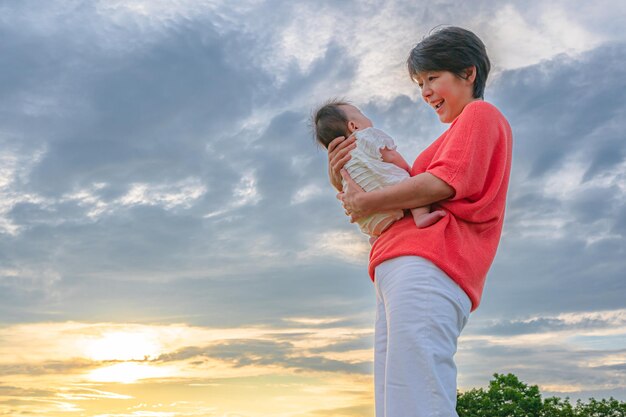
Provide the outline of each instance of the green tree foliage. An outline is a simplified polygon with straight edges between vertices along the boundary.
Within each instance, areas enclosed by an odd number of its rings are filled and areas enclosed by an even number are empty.
[[[550,397],[542,400],[540,392],[536,385],[530,386],[522,382],[514,374],[494,374],[494,379],[490,381],[488,389],[479,388],[460,393],[457,398],[457,411],[460,417],[626,417],[626,403],[612,398],[608,399],[596,400],[592,398],[586,403],[577,401],[575,405],[571,404],[569,398]]]
[[[573,417],[577,415],[574,409],[570,403],[568,398],[563,399],[556,397],[546,398],[543,402],[543,406],[542,411],[540,415],[542,417]]]
[[[574,413],[574,417],[626,417],[626,403],[611,398],[607,400],[606,399],[598,400],[591,398],[587,404],[578,401],[575,408]]]

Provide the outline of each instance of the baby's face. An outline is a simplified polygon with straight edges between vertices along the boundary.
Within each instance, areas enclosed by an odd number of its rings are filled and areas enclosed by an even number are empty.
[[[373,127],[371,120],[364,115],[359,109],[354,106],[350,105],[343,105],[339,107],[344,111],[344,112],[348,120],[349,125],[353,124],[355,130],[359,130],[371,127]]]

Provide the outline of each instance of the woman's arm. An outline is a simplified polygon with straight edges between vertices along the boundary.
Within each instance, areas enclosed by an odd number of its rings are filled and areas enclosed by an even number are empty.
[[[337,137],[328,145],[328,163],[329,169],[328,173],[331,184],[336,189],[341,192],[342,190],[342,179],[340,171],[341,171],[346,163],[350,158],[350,152],[356,148],[356,139],[353,135],[347,138],[343,137]]]
[[[346,180],[347,188],[336,196],[341,200],[347,215],[351,217],[351,223],[372,213],[400,209],[407,209],[424,206],[453,197],[455,193],[453,188],[442,180],[428,173],[422,173],[394,185],[382,188],[366,193],[353,181],[345,170],[341,170],[341,175]]]

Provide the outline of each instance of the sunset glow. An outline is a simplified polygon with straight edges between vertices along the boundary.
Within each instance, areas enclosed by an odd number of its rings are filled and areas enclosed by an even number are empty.
[[[371,401],[371,377],[366,372],[371,358],[370,350],[358,350],[335,353],[322,351],[338,341],[349,341],[371,336],[370,329],[348,329],[331,325],[338,320],[331,318],[318,319],[304,317],[293,320],[294,324],[307,324],[306,328],[261,328],[214,329],[181,325],[154,326],[131,324],[100,324],[72,323],[24,325],[6,328],[0,341],[0,351],[14,356],[8,358],[29,358],[7,376],[15,388],[0,394],[0,400],[20,399],[28,407],[35,405],[43,413],[89,410],[99,416],[146,416],[178,414],[186,410],[193,416],[202,409],[210,416],[235,410],[245,416],[296,415],[307,410],[353,408],[360,413],[345,412],[345,416],[368,415]],[[290,338],[292,334],[302,335],[287,358],[268,360],[266,346],[280,346],[282,337]],[[47,344],[15,346],[22,334],[35,331],[41,334],[54,334]],[[335,361],[356,366],[352,372],[335,372],[329,368],[316,370],[305,365],[308,361],[315,367],[325,361]],[[53,346],[74,347],[59,353],[54,366],[62,371],[51,374],[46,369],[51,366],[42,352]],[[45,391],[31,391],[41,385],[57,388]],[[0,365],[7,369],[10,363],[0,356]],[[246,345],[257,345],[257,349],[238,351]],[[304,367],[291,365],[290,360],[303,362]],[[324,399],[323,405],[318,401],[322,395]],[[248,401],[241,402],[242,394]]]
[[[0,365],[13,388],[0,394],[0,401],[20,400],[28,410],[34,408],[51,415],[72,410],[89,410],[93,415],[128,416],[136,417],[162,414],[193,415],[200,410],[210,416],[219,416],[227,410],[251,417],[324,415],[352,417],[372,415],[372,350],[360,347],[360,343],[370,344],[373,336],[370,329],[346,328],[334,317],[296,317],[288,321],[295,327],[283,328],[261,327],[221,329],[184,325],[150,325],[107,323],[72,323],[22,325],[5,328],[0,339]],[[477,344],[498,347],[513,347],[521,343],[538,351],[548,350],[555,346],[571,346],[573,350],[581,338],[594,338],[597,331],[587,330],[549,332],[537,337],[498,338],[467,335],[461,338],[459,353],[460,385],[463,390],[464,375],[471,374],[471,366],[481,361],[470,347]],[[603,318],[622,325],[613,328],[612,334],[623,339],[626,334],[625,310],[601,313]],[[589,367],[618,364],[624,358],[615,352],[588,358]],[[16,345],[23,333],[36,332],[57,335],[37,345]],[[558,385],[538,381],[544,388],[572,392],[584,387],[580,384]],[[48,348],[55,352],[55,346],[66,346],[65,351],[57,353],[55,362],[47,361],[43,352]],[[571,314],[563,317],[572,323],[587,320],[589,316]],[[336,350],[337,344],[354,347]],[[52,387],[42,391],[41,386]]]

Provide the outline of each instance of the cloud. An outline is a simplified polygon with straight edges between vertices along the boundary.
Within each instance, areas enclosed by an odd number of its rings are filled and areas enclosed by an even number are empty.
[[[622,286],[621,272],[625,267],[622,255],[624,239],[618,224],[626,199],[626,193],[622,184],[625,175],[624,148],[615,131],[626,109],[616,93],[625,82],[616,75],[626,52],[624,44],[608,44],[574,58],[561,56],[537,65],[503,73],[493,85],[492,96],[508,117],[514,130],[514,159],[505,229],[499,253],[487,283],[484,306],[492,312],[498,310],[515,314],[537,312],[573,311],[618,308],[622,303],[616,295]],[[592,82],[588,74],[602,73],[597,82]],[[606,106],[607,111],[596,111]]]
[[[255,327],[216,328],[181,325],[153,325],[102,323],[53,323],[11,326],[2,330],[0,372],[16,384],[0,386],[4,410],[15,414],[19,410],[36,408],[39,413],[80,410],[94,414],[105,411],[112,414],[144,409],[159,412],[175,412],[180,413],[231,408],[234,400],[243,411],[255,406],[256,397],[265,398],[268,410],[283,410],[281,399],[289,397],[290,404],[299,404],[298,413],[319,408],[319,395],[324,395],[326,409],[367,404],[371,369],[371,358],[364,359],[359,350],[345,351],[343,355],[333,354],[335,344],[359,339],[371,330],[342,327],[342,323],[329,318],[321,321],[321,327],[315,327],[316,319],[301,316],[298,320],[309,324],[303,329],[296,327],[289,328]],[[142,348],[146,354],[141,360],[129,354],[129,350],[140,353]],[[241,404],[242,392],[253,402]],[[34,335],[33,343],[25,344],[23,338]],[[53,387],[49,390],[28,388],[45,385]],[[210,401],[198,400],[199,393]],[[155,345],[160,353],[152,355]],[[324,351],[323,346],[331,347],[330,351]]]
[[[29,397],[38,396],[38,397],[51,395],[54,392],[52,391],[40,389],[25,389],[18,387],[7,385],[2,385],[0,388],[0,392],[2,396],[18,396]]]
[[[352,325],[344,328],[346,322],[322,320],[320,325],[311,324],[301,329],[296,321],[292,327],[278,328],[270,327],[228,328],[193,327],[186,325],[155,326],[134,324],[84,323],[69,322],[10,326],[2,331],[5,342],[0,345],[3,360],[0,365],[5,375],[25,374],[32,375],[56,374],[82,376],[98,368],[127,364],[146,365],[167,365],[174,362],[212,360],[227,368],[253,367],[259,369],[263,367],[277,367],[298,369],[303,371],[352,372],[360,366],[360,360],[347,354],[343,362],[329,357],[325,353],[357,351],[364,348],[364,340],[371,337],[371,331],[357,328]],[[34,344],[26,351],[23,347],[23,340],[35,331],[39,334],[33,338]],[[314,323],[319,320],[300,317],[299,321]],[[184,370],[178,369],[178,375],[185,377]]]
[[[544,395],[568,396],[585,400],[594,394],[597,399],[615,395],[620,396],[624,389],[623,363],[626,350],[626,326],[624,309],[608,311],[584,313],[565,313],[554,316],[544,315],[515,320],[483,320],[473,317],[460,340],[457,361],[459,366],[460,384],[462,388],[480,385],[479,381],[488,379],[490,374],[479,364],[489,360],[491,372],[505,373],[512,372],[524,381],[538,384]]]
[[[300,265],[331,257],[362,264],[368,247],[359,232],[343,218],[325,177],[325,158],[308,139],[306,122],[313,97],[326,98],[329,91],[365,91],[359,103],[378,125],[394,135],[409,160],[442,130],[440,125],[415,95],[415,87],[407,83],[398,88],[409,94],[371,96],[365,81],[384,71],[376,57],[381,51],[379,30],[359,31],[349,26],[344,37],[332,33],[332,26],[311,26],[318,39],[313,48],[294,48],[301,33],[293,30],[297,22],[281,22],[275,31],[245,18],[229,29],[225,22],[267,10],[267,6],[252,3],[229,11],[184,3],[178,7],[133,3],[76,7],[74,12],[87,17],[70,21],[67,28],[57,28],[51,23],[39,32],[34,30],[37,13],[11,9],[31,30],[6,29],[15,41],[28,36],[34,48],[14,53],[46,59],[39,51],[49,42],[64,43],[58,54],[72,59],[72,66],[61,60],[54,67],[41,60],[34,71],[54,71],[63,79],[49,96],[71,101],[80,98],[80,111],[57,114],[45,107],[42,111],[60,127],[43,136],[27,130],[26,135],[38,137],[39,156],[28,163],[27,151],[15,146],[3,188],[4,227],[17,237],[1,243],[12,271],[30,271],[42,281],[54,283],[56,290],[39,296],[6,281],[12,297],[29,297],[46,306],[75,283],[85,279],[185,282],[188,277],[217,279],[228,274],[250,275],[260,267],[274,269],[288,258]],[[510,230],[521,230],[523,236],[569,236],[568,230],[583,220],[587,245],[574,250],[586,251],[589,245],[619,246],[619,225],[613,221],[624,202],[620,184],[622,154],[619,140],[620,112],[614,84],[622,82],[610,69],[617,66],[624,47],[616,43],[573,58],[562,56],[528,67],[499,73],[489,93],[509,117],[516,133],[516,161],[508,223]],[[585,75],[599,59],[605,62],[601,79],[592,90],[585,87]],[[46,75],[25,73],[11,85],[37,86]],[[86,34],[98,47],[89,49],[81,42],[65,42],[75,30]],[[588,110],[615,101],[615,117]],[[554,103],[562,99],[570,103],[568,111],[553,113]],[[398,16],[397,6],[387,5],[379,11],[381,16]],[[271,52],[262,44],[268,40],[286,46]],[[525,13],[509,5],[499,12],[520,15]],[[403,56],[406,52],[397,41],[391,55]],[[280,12],[285,15],[308,6],[295,5]],[[255,51],[267,52],[265,60],[253,60]],[[353,49],[347,41],[351,32],[358,34]],[[542,194],[532,189],[534,182],[545,184]],[[390,59],[402,72],[397,79],[407,81],[401,64]],[[601,209],[593,210],[594,199],[604,199]],[[533,29],[529,15],[523,18],[529,32]],[[566,195],[554,195],[553,189],[572,191]],[[583,195],[575,191],[578,183],[587,188]],[[372,11],[364,9],[355,18],[362,19]],[[529,200],[535,203],[529,210],[520,210]],[[410,21],[402,17],[397,23],[403,28]],[[90,32],[84,21],[90,22],[98,30]],[[578,152],[560,151],[572,144]],[[376,62],[376,67],[363,67],[362,62]],[[567,51],[556,43],[551,51]],[[28,129],[38,129],[38,118]],[[104,29],[112,35],[104,42]],[[529,172],[529,179],[515,172]],[[576,100],[583,93],[588,99]]]
[[[614,310],[612,311],[581,313],[567,313],[554,316],[537,316],[525,319],[505,320],[496,320],[483,322],[478,326],[473,327],[471,333],[474,334],[500,336],[508,336],[530,334],[536,334],[556,332],[565,332],[572,334],[579,331],[590,332],[595,332],[609,334],[613,332],[619,332],[626,327],[626,310]]]
[[[92,361],[84,360],[72,360],[70,361],[48,361],[36,364],[22,363],[16,363],[0,365],[0,373],[7,376],[24,375],[38,376],[45,375],[52,375],[76,373],[91,369],[96,366]]]
[[[564,12],[564,4],[533,4],[523,10],[510,3],[505,3],[496,8],[495,13],[484,14],[483,17],[490,16],[484,23],[488,29],[484,31],[490,34],[484,39],[497,62],[498,66],[504,64],[506,69],[518,68],[538,63],[542,61],[564,53],[572,55],[593,49],[606,40],[603,36],[587,28],[578,22],[579,16]],[[516,45],[515,49],[509,46]],[[494,9],[492,4],[489,9]]]
[[[202,357],[224,361],[236,368],[251,366],[268,366],[305,371],[339,372],[369,374],[371,370],[371,362],[348,362],[327,358],[322,353],[327,349],[321,348],[310,349],[310,353],[297,348],[292,343],[266,340],[232,340],[224,343],[220,343],[206,347],[189,347],[173,353],[160,356],[156,361],[176,361],[194,359],[199,365],[202,361]],[[332,346],[331,351],[336,350]]]
[[[537,345],[531,342],[525,347],[511,343],[502,345],[485,342],[473,342],[463,341],[464,347],[458,354],[460,377],[459,386],[465,388],[478,385],[479,380],[487,380],[489,376],[477,366],[475,361],[490,361],[492,372],[506,373],[510,372],[515,374],[523,380],[538,385],[545,395],[569,396],[575,398],[584,398],[586,392],[595,391],[600,394],[600,398],[607,396],[608,391],[619,392],[624,390],[624,373],[620,366],[593,365],[610,361],[612,357],[623,357],[624,349],[578,349],[571,345],[556,344],[543,344]]]

